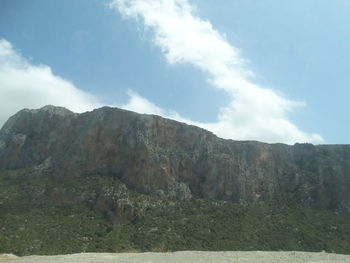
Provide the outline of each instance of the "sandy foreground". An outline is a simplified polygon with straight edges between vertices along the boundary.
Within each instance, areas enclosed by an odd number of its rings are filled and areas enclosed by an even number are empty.
[[[211,252],[183,251],[184,252],[164,253],[87,253],[67,255],[49,256],[36,256],[18,257],[6,254],[0,255],[0,262],[3,263],[59,263],[125,263],[130,262],[141,263],[182,263],[186,262],[215,263],[233,262],[238,263],[244,262],[255,263],[265,263],[290,262],[297,263],[301,262],[316,263],[326,263],[331,262],[333,263],[350,262],[350,255],[345,255],[322,253],[296,252]]]

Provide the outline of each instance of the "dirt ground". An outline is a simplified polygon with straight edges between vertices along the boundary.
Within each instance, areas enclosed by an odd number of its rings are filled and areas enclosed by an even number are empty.
[[[288,262],[299,263],[303,262],[312,263],[350,263],[350,255],[345,255],[322,253],[296,252],[262,252],[258,251],[254,252],[210,252],[184,251],[183,252],[165,253],[117,253],[113,254],[109,253],[87,253],[67,255],[49,256],[36,256],[18,257],[11,255],[0,255],[0,262],[3,263],[84,263],[155,263],[182,263],[186,262],[211,263],[227,263],[231,262],[240,263],[267,263]]]

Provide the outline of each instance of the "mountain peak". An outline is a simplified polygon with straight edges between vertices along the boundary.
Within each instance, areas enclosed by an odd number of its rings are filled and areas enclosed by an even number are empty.
[[[58,106],[48,105],[45,106],[39,109],[36,109],[28,110],[33,113],[44,112],[55,115],[65,116],[70,115],[76,114],[66,108]]]

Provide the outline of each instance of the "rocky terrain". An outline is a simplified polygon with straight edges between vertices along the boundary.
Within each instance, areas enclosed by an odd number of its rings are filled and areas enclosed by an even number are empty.
[[[142,115],[120,109],[107,107],[81,114],[75,114],[63,108],[47,106],[39,110],[23,110],[11,117],[1,130],[0,137],[0,169],[30,168],[34,166],[49,169],[54,176],[60,179],[82,177],[89,175],[106,175],[119,179],[129,188],[141,193],[167,199],[185,200],[194,197],[219,200],[231,200],[235,202],[255,202],[273,197],[275,193],[287,192],[294,193],[302,202],[306,202],[318,207],[337,209],[347,214],[350,209],[350,145],[326,145],[314,146],[310,144],[298,144],[291,146],[280,144],[268,144],[249,141],[242,142],[221,139],[206,130],[174,121],[151,115]]]
[[[87,251],[116,251],[134,249],[145,251],[187,249],[223,250],[242,249],[288,249],[337,251],[350,254],[350,220],[350,145],[325,145],[297,144],[292,146],[281,144],[269,144],[252,141],[235,141],[221,139],[203,129],[152,115],[139,114],[115,108],[106,107],[81,114],[77,114],[61,107],[47,106],[37,110],[24,109],[13,116],[5,123],[0,132],[0,247],[0,252],[14,252],[18,254],[78,252]],[[77,231],[77,237],[71,241],[77,247],[68,248],[61,243],[70,237],[63,236],[50,247],[36,231],[42,224],[48,226],[49,236],[54,235],[52,225],[69,232],[70,227]],[[227,233],[237,235],[217,240],[226,233],[219,227],[224,224],[229,225]],[[281,239],[284,235],[291,235],[289,242],[272,242],[274,235]],[[265,234],[265,229],[272,229],[272,234]],[[12,244],[18,244],[16,248],[11,249]],[[38,241],[29,242],[33,238]]]

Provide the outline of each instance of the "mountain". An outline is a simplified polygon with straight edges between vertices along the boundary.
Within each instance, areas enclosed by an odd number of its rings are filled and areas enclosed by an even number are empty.
[[[78,115],[62,107],[46,106],[37,110],[24,109],[13,116],[5,123],[0,133],[0,252],[23,254],[41,253],[46,254],[92,251],[120,251],[134,249],[144,251],[196,249],[215,250],[227,250],[274,249],[323,250],[350,253],[350,146],[346,145],[270,144],[253,141],[240,141],[224,140],[203,129],[153,115],[140,114],[115,108],[105,107]],[[75,238],[68,236],[75,232]],[[38,233],[43,226],[43,234]]]

